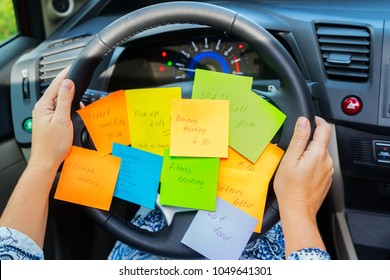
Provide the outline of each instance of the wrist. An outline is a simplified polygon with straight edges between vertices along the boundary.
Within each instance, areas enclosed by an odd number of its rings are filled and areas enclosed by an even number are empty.
[[[57,173],[58,167],[59,169],[60,164],[44,159],[37,159],[33,157],[31,157],[28,162],[27,167],[27,168],[40,171],[40,172],[44,172],[44,174],[53,174]]]

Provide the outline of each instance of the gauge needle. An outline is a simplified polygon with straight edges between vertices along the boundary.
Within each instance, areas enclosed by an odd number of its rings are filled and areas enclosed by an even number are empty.
[[[191,72],[195,72],[195,69],[181,67],[180,66],[179,70],[184,71]]]

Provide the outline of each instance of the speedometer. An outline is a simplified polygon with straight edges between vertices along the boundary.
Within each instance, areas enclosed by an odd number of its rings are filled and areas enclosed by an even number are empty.
[[[239,43],[235,44],[225,41],[223,37],[217,36],[212,37],[201,37],[192,40],[182,46],[177,53],[172,64],[172,75],[175,80],[189,80],[193,79],[196,68],[240,75],[243,75],[245,70],[242,55],[246,47],[245,43]]]

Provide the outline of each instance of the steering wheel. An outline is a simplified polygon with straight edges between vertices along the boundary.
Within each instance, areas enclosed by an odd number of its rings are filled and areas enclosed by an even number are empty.
[[[74,125],[74,145],[82,146],[82,133],[84,125],[76,112],[79,107],[79,103],[91,80],[95,70],[104,57],[116,47],[139,33],[156,27],[179,23],[203,25],[218,29],[243,40],[253,46],[259,55],[279,76],[281,83],[281,88],[275,93],[261,92],[282,111],[286,114],[287,118],[282,128],[278,146],[286,150],[292,136],[296,120],[300,115],[309,118],[313,132],[314,128],[314,111],[309,91],[300,71],[293,59],[281,44],[266,30],[245,16],[231,10],[210,4],[193,2],[168,2],[143,8],[130,13],[120,18],[99,32],[87,45],[79,55],[73,64],[68,74],[68,78],[74,81],[76,90],[72,108],[72,118]],[[180,242],[195,215],[195,211],[177,213],[170,225],[155,233],[151,233],[134,226],[118,215],[115,210],[106,211],[86,207],[88,211],[96,222],[117,239],[137,249],[153,254],[170,258],[191,259],[201,258],[200,254]],[[279,221],[279,216],[276,198],[273,196],[267,203],[261,232],[264,233]],[[258,237],[255,233],[251,238]]]

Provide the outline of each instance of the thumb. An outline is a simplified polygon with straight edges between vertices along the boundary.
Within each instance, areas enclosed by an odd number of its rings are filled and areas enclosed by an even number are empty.
[[[55,111],[55,115],[60,118],[69,118],[70,114],[71,107],[74,94],[74,84],[71,80],[67,79],[66,79],[62,81],[62,82],[59,89],[57,98],[57,102]]]
[[[307,118],[303,117],[299,117],[296,123],[293,135],[287,150],[285,156],[290,157],[297,160],[301,157],[304,152],[305,151],[310,134],[310,124]]]

